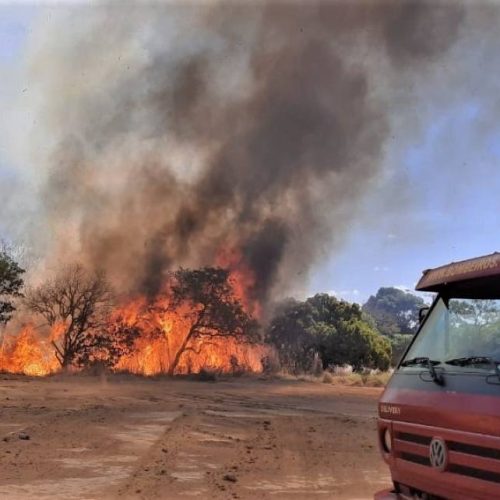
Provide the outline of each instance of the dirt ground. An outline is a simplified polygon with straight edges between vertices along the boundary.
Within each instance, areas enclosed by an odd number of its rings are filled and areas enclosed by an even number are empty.
[[[390,484],[388,470],[379,456],[376,440],[376,401],[381,389],[371,388],[349,388],[309,382],[239,378],[213,382],[137,378],[129,376],[115,376],[105,379],[88,376],[59,376],[42,379],[0,375],[0,499],[172,499],[194,497],[205,499],[307,499],[324,498],[347,499],[372,498],[373,493]]]

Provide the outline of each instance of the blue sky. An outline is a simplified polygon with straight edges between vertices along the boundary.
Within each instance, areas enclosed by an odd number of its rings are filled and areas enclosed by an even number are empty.
[[[346,299],[363,302],[381,286],[401,286],[412,288],[425,268],[500,250],[500,171],[498,167],[500,159],[500,125],[481,129],[484,115],[490,113],[489,102],[479,92],[467,99],[453,100],[426,115],[426,122],[414,130],[415,134],[387,151],[387,161],[392,173],[364,197],[359,208],[359,216],[351,225],[342,243],[330,251],[313,273],[307,292],[325,291],[334,292]],[[0,75],[17,67],[22,59],[27,38],[38,13],[38,7],[0,4]],[[9,164],[0,148],[0,182],[9,185],[22,180],[16,165]],[[10,97],[0,84],[0,107]],[[493,80],[496,72],[490,72],[480,77]]]
[[[314,278],[311,289],[322,289],[328,282],[332,289],[349,300],[363,301],[381,286],[400,286],[413,289],[423,269],[500,250],[500,170],[498,166],[500,158],[500,128],[494,133],[477,139],[476,128],[483,110],[475,102],[467,102],[439,114],[425,129],[398,157],[391,159],[401,168],[380,191],[369,194],[364,201],[366,213],[384,214],[353,225],[342,249],[328,260],[327,272],[323,271]],[[402,171],[411,201],[398,212],[396,203],[392,210],[380,211],[380,205],[386,198],[396,194],[400,186],[397,180]]]

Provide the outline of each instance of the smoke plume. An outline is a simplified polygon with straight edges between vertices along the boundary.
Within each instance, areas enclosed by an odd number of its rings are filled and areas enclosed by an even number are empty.
[[[338,244],[355,215],[359,201],[383,170],[386,141],[391,133],[389,115],[397,112],[398,102],[392,102],[384,82],[396,82],[399,74],[431,71],[434,63],[446,54],[459,35],[465,14],[459,4],[418,1],[377,2],[330,2],[174,5],[111,4],[91,7],[73,7],[58,13],[53,22],[35,35],[30,65],[37,98],[39,126],[45,134],[36,141],[41,198],[39,243],[43,241],[47,264],[76,259],[96,268],[104,268],[122,292],[156,294],[165,272],[173,267],[210,265],[219,262],[224,253],[255,274],[254,294],[263,300],[287,292],[306,277],[309,270],[329,249]]]

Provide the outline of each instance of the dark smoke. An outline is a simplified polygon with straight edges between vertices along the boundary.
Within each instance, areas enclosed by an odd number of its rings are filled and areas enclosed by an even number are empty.
[[[123,291],[156,294],[169,267],[211,265],[223,247],[237,247],[257,277],[255,294],[264,299],[277,292],[286,293],[332,245],[337,245],[356,213],[359,200],[383,168],[385,143],[390,133],[389,114],[397,111],[380,88],[381,73],[432,69],[432,64],[446,53],[459,35],[464,12],[457,3],[401,2],[277,3],[273,5],[145,6],[127,10],[114,6],[73,9],[68,15],[85,17],[92,10],[87,30],[53,34],[59,38],[48,88],[56,80],[59,88],[76,88],[63,106],[59,92],[48,89],[45,108],[59,143],[50,159],[50,174],[44,189],[45,209],[56,239],[51,254],[84,261],[95,267],[105,267]]]

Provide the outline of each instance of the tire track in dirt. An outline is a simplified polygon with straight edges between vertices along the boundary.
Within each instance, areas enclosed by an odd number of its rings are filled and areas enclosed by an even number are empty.
[[[0,498],[10,500],[52,499],[180,499],[189,497],[250,500],[259,499],[371,498],[373,492],[388,485],[388,471],[378,456],[375,427],[375,392],[329,387],[322,384],[259,381],[246,379],[207,383],[160,379],[145,379],[116,376],[103,385],[91,378],[75,377],[68,379],[19,381],[0,388],[0,395],[7,404],[0,409],[5,434],[22,428],[30,434],[31,440],[21,442],[14,433],[7,441],[0,441]]]
[[[288,409],[280,409],[237,407],[233,402],[229,410],[225,401],[223,409],[200,408],[176,421],[141,461],[130,479],[118,492],[118,496],[128,498],[181,498],[190,497],[231,499],[277,499],[342,498],[360,497],[360,492],[375,489],[374,483],[387,484],[388,476],[382,465],[374,468],[372,456],[375,450],[376,422],[373,418],[369,421],[357,418],[306,413],[291,415]],[[334,442],[328,436],[329,432],[337,437]],[[358,448],[353,448],[354,441],[360,441]]]

